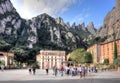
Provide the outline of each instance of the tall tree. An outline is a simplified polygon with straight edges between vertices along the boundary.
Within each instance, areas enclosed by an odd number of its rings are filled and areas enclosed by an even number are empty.
[[[114,62],[117,58],[117,49],[116,38],[116,34],[113,26],[113,30],[114,34],[113,32],[114,44],[114,57],[113,64]],[[115,24],[112,25],[115,26]]]
[[[118,56],[117,51],[117,45],[115,41],[114,42],[114,60],[117,59],[117,54]]]

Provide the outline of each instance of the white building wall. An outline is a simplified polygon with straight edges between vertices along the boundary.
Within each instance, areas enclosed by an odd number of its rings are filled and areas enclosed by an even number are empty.
[[[62,60],[65,61],[65,52],[63,51],[41,51],[39,56],[38,54],[39,57],[40,55],[41,60],[37,62],[40,62],[40,67],[41,69],[45,69],[46,65],[48,65],[50,69],[54,67],[53,66],[56,64],[59,68],[60,64],[61,66]],[[44,58],[43,59],[43,57],[44,57]],[[48,60],[49,60],[49,61],[48,62]],[[43,63],[44,63],[44,64],[43,65]]]

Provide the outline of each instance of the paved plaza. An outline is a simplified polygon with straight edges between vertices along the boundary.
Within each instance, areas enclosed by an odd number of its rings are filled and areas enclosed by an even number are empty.
[[[4,72],[0,71],[0,83],[44,83],[42,82],[47,83],[120,83],[120,72],[112,71],[107,71],[95,73],[89,73],[85,78],[81,78],[78,76],[71,77],[73,76],[69,75],[71,76],[64,75],[62,78],[59,73],[57,77],[52,74],[52,70],[50,70],[48,75],[46,75],[45,70],[41,70],[37,69],[36,74],[37,75],[29,75],[28,70],[26,69],[22,69],[20,70],[5,70]]]

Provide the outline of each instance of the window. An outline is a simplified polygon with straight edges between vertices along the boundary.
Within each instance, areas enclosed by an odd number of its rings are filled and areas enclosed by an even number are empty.
[[[56,57],[55,56],[55,61],[57,61]]]
[[[53,61],[53,55],[51,58],[51,61]]]
[[[0,56],[3,56],[3,54],[0,54]]]

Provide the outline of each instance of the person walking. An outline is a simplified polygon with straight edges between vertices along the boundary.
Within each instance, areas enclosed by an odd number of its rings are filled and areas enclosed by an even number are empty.
[[[31,70],[32,70],[31,66],[28,66],[28,70],[30,75],[31,75]]]
[[[82,75],[85,79],[85,67],[83,65],[82,70]]]
[[[54,71],[55,76],[57,76],[58,70],[58,68],[55,64]]]
[[[67,69],[66,74],[69,75],[70,70],[68,66],[66,69]]]
[[[45,70],[46,70],[46,71],[47,76],[49,72],[49,68],[47,63]]]
[[[34,67],[33,67],[33,74],[34,76],[36,72],[36,68]]]
[[[82,66],[80,65],[77,70],[78,70],[78,71],[80,74],[80,78],[82,78]]]
[[[72,67],[71,72],[72,76],[75,76],[75,71],[74,67]]]
[[[4,67],[5,69],[4,65],[1,65],[1,71],[4,71]]]
[[[60,68],[61,76],[63,76],[64,70],[64,68],[62,64]]]

